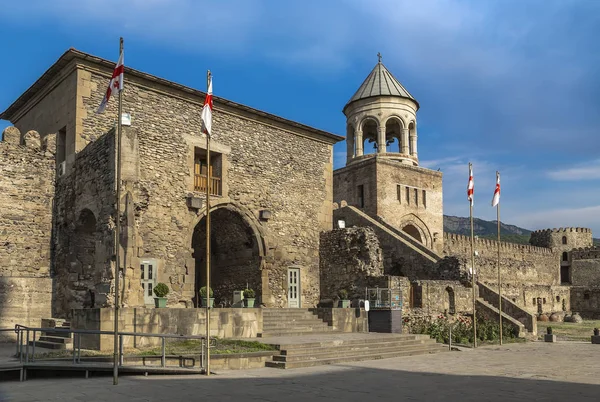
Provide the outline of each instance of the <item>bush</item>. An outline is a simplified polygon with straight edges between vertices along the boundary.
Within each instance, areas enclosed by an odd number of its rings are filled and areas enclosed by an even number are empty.
[[[206,298],[207,295],[206,286],[202,287],[201,287],[199,291],[200,295],[202,298]],[[209,298],[213,298],[213,292],[212,288],[209,288],[210,294]]]
[[[348,300],[348,291],[346,289],[342,289],[340,290],[339,290],[338,294],[341,300]]]
[[[157,298],[162,298],[166,297],[169,292],[170,291],[168,286],[164,283],[159,283],[154,287],[153,291]]]
[[[243,292],[244,298],[251,298],[249,299],[255,298],[255,291],[252,289],[245,289]]]

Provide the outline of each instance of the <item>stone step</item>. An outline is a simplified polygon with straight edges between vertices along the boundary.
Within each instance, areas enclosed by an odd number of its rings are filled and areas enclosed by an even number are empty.
[[[43,332],[42,335],[43,336],[59,337],[66,338],[71,338],[71,333],[69,332],[47,331],[49,332]]]
[[[346,352],[351,351],[357,351],[368,350],[375,351],[381,348],[397,348],[428,345],[438,345],[432,338],[427,340],[408,340],[384,342],[377,342],[361,344],[332,346],[325,346],[309,348],[290,348],[289,345],[280,345],[280,354],[292,356],[303,356],[312,355],[320,353],[325,353],[338,350]]]
[[[313,331],[299,331],[295,329],[287,331],[268,332],[258,333],[257,337],[261,338],[274,337],[292,336],[307,335],[313,335],[321,333],[329,335],[330,334],[343,333],[340,331],[333,331],[333,329],[329,330]],[[327,327],[330,328],[332,327]]]
[[[67,338],[58,336],[49,336],[45,335],[40,337],[39,341],[46,342],[56,343],[59,344],[70,344],[74,342],[71,338]]]
[[[35,344],[36,348],[39,347],[49,349],[66,349],[66,344],[62,343],[49,342],[45,341],[36,341]],[[29,344],[29,345],[33,347],[33,343],[31,340]]]
[[[264,316],[263,318],[263,322],[270,322],[287,321],[310,320],[324,322],[316,316],[312,315],[299,315],[295,316]]]
[[[435,343],[427,344],[403,345],[399,346],[395,345],[386,347],[381,347],[377,349],[346,350],[338,349],[340,350],[321,351],[309,354],[293,355],[284,354],[273,356],[273,361],[285,362],[308,361],[347,357],[355,357],[371,355],[378,355],[397,352],[424,351],[428,350],[437,351],[440,346]]]
[[[270,329],[290,328],[311,327],[317,327],[322,328],[330,326],[322,321],[294,321],[292,322],[275,322],[263,323],[263,330]]]
[[[335,364],[371,360],[377,360],[381,359],[402,357],[418,355],[438,353],[448,351],[446,347],[436,345],[436,347],[426,347],[418,349],[406,350],[400,349],[392,352],[367,354],[368,355],[349,356],[310,360],[294,361],[290,362],[276,361],[272,361],[266,362],[266,367],[286,369],[308,367],[323,365]]]
[[[296,327],[292,327],[274,328],[268,329],[270,328],[263,328],[263,333],[269,333],[267,334],[276,333],[288,333],[292,334],[296,332],[311,333],[318,333],[329,332],[333,331],[333,327],[323,326],[298,326]]]
[[[391,342],[422,341],[428,342],[435,341],[429,337],[431,336],[420,334],[374,334],[372,333],[368,336],[357,339],[337,339],[325,340],[317,342],[301,343],[293,343],[282,345],[280,345],[280,349],[298,350],[303,349],[314,349],[322,347],[352,346],[359,345],[381,343]]]

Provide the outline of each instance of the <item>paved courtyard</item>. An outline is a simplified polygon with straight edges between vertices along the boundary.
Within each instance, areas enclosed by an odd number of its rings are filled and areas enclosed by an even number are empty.
[[[262,369],[220,372],[208,378],[201,376],[131,376],[121,378],[119,386],[112,386],[112,377],[32,379],[26,382],[0,382],[0,401],[198,401],[230,401],[234,400],[255,401],[373,401],[378,400],[429,401],[600,401],[600,381],[598,360],[600,346],[587,343],[556,343],[556,344],[534,343],[487,347],[466,351],[291,370]]]

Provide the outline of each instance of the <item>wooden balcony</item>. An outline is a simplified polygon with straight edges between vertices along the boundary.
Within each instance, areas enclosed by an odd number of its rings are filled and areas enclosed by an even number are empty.
[[[202,175],[196,174],[194,180],[194,191],[199,192],[206,193],[207,187],[207,175]],[[222,195],[221,178],[217,177],[210,177],[210,195],[218,196]]]

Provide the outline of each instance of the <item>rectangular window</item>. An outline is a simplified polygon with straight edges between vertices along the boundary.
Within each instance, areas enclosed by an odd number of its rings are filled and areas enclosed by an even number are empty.
[[[428,207],[427,206],[426,195],[426,191],[424,190],[422,190],[422,196],[423,202],[422,200],[424,208]]]
[[[221,164],[222,158],[221,154],[211,152],[210,157],[210,169],[207,165],[207,158],[206,151],[202,149],[196,148],[194,163],[194,191],[205,193],[207,189],[207,185],[210,185],[210,195],[222,195]]]
[[[414,189],[415,205],[416,206],[418,206],[418,190],[416,189]]]
[[[56,159],[57,165],[59,165],[66,160],[67,141],[66,134],[66,126],[58,131],[56,141]]]
[[[397,200],[398,200],[400,204],[401,202],[401,194],[402,190],[401,192],[402,187],[401,185],[397,185]]]
[[[410,188],[408,187],[406,187],[406,201],[407,205],[410,205]]]
[[[359,185],[357,189],[357,193],[358,203],[359,208],[364,208],[364,187],[363,185]]]

